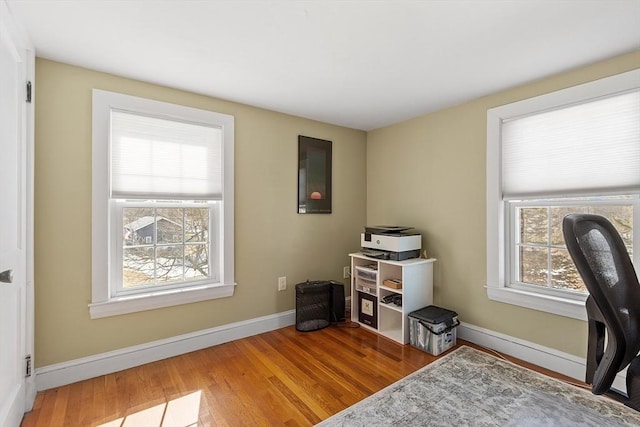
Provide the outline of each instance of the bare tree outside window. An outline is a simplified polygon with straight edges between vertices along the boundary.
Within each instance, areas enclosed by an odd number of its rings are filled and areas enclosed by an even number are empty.
[[[138,286],[161,285],[202,279],[209,277],[209,208],[182,208],[164,207],[160,208],[138,207],[128,207],[123,209],[123,288],[133,288]]]
[[[578,205],[572,206],[560,206],[520,207],[515,210],[520,230],[517,244],[518,270],[516,280],[522,283],[551,288],[582,293],[587,292],[580,276],[566,248],[562,231],[562,221],[565,216],[571,213],[589,213],[601,215],[609,219],[620,233],[631,256],[633,248],[633,206],[629,205],[602,204]]]

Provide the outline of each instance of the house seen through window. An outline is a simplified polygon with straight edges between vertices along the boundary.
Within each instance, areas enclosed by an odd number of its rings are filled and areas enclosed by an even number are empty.
[[[209,258],[209,210],[205,208],[170,208],[132,207],[123,209],[123,289],[131,289],[140,286],[180,282],[203,279],[210,277]]]

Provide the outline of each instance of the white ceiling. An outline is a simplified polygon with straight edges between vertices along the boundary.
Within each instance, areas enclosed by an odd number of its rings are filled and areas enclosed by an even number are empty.
[[[327,0],[303,1],[242,0],[4,0],[36,46],[36,56],[326,122],[366,130],[378,128],[589,63],[640,49],[640,0],[424,0],[349,1]]]

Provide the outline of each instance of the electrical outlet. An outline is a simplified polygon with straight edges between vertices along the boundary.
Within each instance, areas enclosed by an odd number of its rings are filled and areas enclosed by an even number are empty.
[[[278,278],[278,291],[282,291],[286,290],[287,285],[286,280],[286,276],[284,276]]]
[[[344,268],[343,266],[343,278],[346,279],[350,278],[350,268],[349,266],[345,266]]]

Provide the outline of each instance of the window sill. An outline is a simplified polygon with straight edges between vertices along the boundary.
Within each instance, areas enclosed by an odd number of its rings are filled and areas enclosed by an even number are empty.
[[[546,295],[509,288],[493,286],[487,286],[488,299],[558,315],[585,321],[587,320],[586,310],[584,301],[573,300],[554,296]]]
[[[130,313],[184,304],[214,299],[229,297],[233,295],[236,284],[215,284],[188,288],[167,290],[114,298],[103,302],[97,302],[89,304],[90,315],[92,319],[107,317]]]

